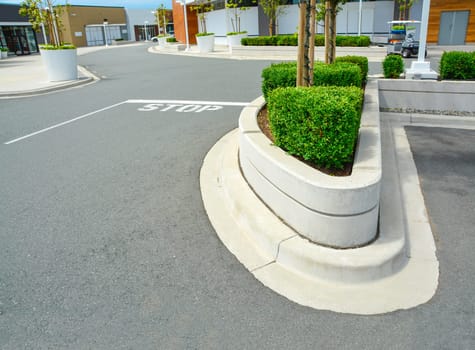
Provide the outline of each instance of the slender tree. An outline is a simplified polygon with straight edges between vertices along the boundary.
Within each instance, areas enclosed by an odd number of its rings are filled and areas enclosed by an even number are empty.
[[[278,17],[285,13],[285,9],[284,5],[286,4],[286,0],[259,0],[258,2],[261,7],[263,11],[269,19],[269,35],[275,35],[275,30],[277,23]]]
[[[315,40],[315,26],[316,0],[301,0],[299,4],[300,9],[299,16],[298,50],[297,65],[297,75],[296,86],[309,86],[313,85],[314,48]]]
[[[168,24],[167,17],[167,11],[168,11],[162,3],[156,10],[157,27],[160,28],[161,26],[163,33],[163,34],[167,34],[166,30],[167,22]]]
[[[231,14],[231,23],[233,28],[233,32],[240,33],[241,31],[240,23],[240,18],[243,13],[251,8],[250,6],[246,6],[246,4],[255,4],[257,0],[252,0],[248,1],[244,0],[227,0],[226,4],[226,8],[230,10]]]
[[[210,1],[212,0],[197,0],[199,1],[195,1],[193,6],[191,6],[191,10],[196,12],[200,25],[201,32],[203,33],[207,33],[206,22],[208,12],[212,11],[214,8],[214,4]]]
[[[35,31],[39,32],[42,24],[43,24],[50,39],[50,43],[55,46],[58,46],[62,44],[62,23],[60,19],[62,12],[66,9],[68,5],[63,6],[55,4],[53,0],[23,0],[20,4],[19,14],[27,17],[32,26]]]
[[[336,57],[336,20],[337,14],[341,9],[341,5],[346,3],[348,0],[325,0],[324,6],[325,26],[325,63],[333,63]]]
[[[397,2],[399,5],[399,19],[401,20],[405,20],[409,19],[409,14],[410,10],[414,4],[417,0],[397,0]]]

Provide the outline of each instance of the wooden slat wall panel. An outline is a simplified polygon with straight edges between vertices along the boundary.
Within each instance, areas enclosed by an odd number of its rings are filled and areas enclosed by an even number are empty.
[[[437,44],[438,42],[440,23],[441,12],[447,11],[470,10],[469,21],[467,31],[466,43],[475,43],[475,0],[431,0],[431,5],[429,18],[428,31],[427,41],[430,43]]]

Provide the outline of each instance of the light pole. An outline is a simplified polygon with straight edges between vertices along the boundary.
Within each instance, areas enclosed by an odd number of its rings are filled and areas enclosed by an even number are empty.
[[[154,15],[156,17],[157,25],[157,31],[156,35],[159,36],[160,34],[160,24],[158,10],[154,11],[149,12]]]
[[[360,0],[359,3],[359,9],[358,26],[358,36],[362,35],[361,34],[362,20],[362,0]]]
[[[103,24],[104,36],[105,46],[108,47],[107,37],[106,32],[106,28],[108,24],[108,23],[107,19],[104,19]]]
[[[438,78],[438,74],[430,68],[430,61],[425,61],[425,57],[427,38],[427,33],[429,16],[430,8],[430,0],[423,0],[421,23],[421,27],[419,43],[418,60],[411,63],[411,68],[406,70],[406,79],[430,79],[435,80]]]
[[[188,26],[187,17],[186,0],[176,0],[176,2],[182,5],[183,5],[184,11],[185,32],[186,40],[186,47],[185,51],[189,51],[190,47],[189,43]]]

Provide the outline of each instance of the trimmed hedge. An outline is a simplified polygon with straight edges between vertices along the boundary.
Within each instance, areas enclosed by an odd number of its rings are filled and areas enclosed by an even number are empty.
[[[314,86],[351,86],[362,87],[361,70],[356,64],[351,63],[341,62],[342,63],[326,64],[314,64]]]
[[[368,58],[363,56],[341,56],[343,57],[338,57],[335,59],[335,63],[338,63],[345,62],[357,64],[360,68],[361,70],[361,74],[362,82],[366,82],[369,68],[368,63]]]
[[[340,62],[329,65],[319,62],[315,62],[314,67],[314,85],[319,86],[323,85],[328,86],[353,86],[362,87],[362,75],[361,70],[358,65],[347,62]],[[266,100],[271,91],[279,87],[296,87],[297,67],[296,61],[295,62],[283,63],[273,64],[262,71],[262,92]]]
[[[382,64],[383,64],[383,70],[385,79],[386,78],[394,78],[396,79],[400,77],[400,76],[404,71],[404,63],[402,57],[398,55],[388,55],[384,60]]]
[[[271,131],[275,139],[275,144],[291,154],[302,158],[323,167],[342,169],[347,162],[351,161],[354,151],[358,134],[363,97],[363,90],[356,87],[325,87],[296,88],[277,88],[270,93],[268,100],[268,112]]]
[[[294,35],[261,36],[255,37],[251,37],[243,38],[241,42],[242,46],[298,46],[298,37],[295,33]],[[336,46],[366,47],[370,45],[370,38],[366,36],[336,36]],[[315,46],[324,46],[324,35],[315,35]]]
[[[451,52],[444,52],[441,58],[439,70],[441,80],[447,79],[458,80],[475,79],[475,52],[467,52],[453,51]]]
[[[279,87],[296,87],[297,67],[296,62],[291,62],[289,63],[282,63],[272,64],[268,67],[263,70],[261,75],[262,79],[262,92],[266,101],[270,92],[275,89]]]

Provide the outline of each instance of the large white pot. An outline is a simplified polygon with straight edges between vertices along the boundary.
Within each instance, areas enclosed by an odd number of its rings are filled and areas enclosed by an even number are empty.
[[[164,37],[160,37],[158,38],[158,42],[160,47],[165,47],[167,44],[167,40],[168,36]]]
[[[42,59],[47,71],[49,81],[56,81],[77,80],[78,76],[77,67],[77,49],[72,49],[48,50],[40,49]]]
[[[214,51],[214,41],[215,37],[213,33],[212,35],[200,36],[196,36],[198,47],[200,52],[203,53],[210,52]]]
[[[9,57],[8,56],[8,51],[1,51],[0,54],[2,59],[5,58]]]
[[[241,39],[247,37],[247,33],[240,33],[242,34],[228,35],[227,36],[227,42],[229,47],[238,46],[242,46],[241,43]]]

